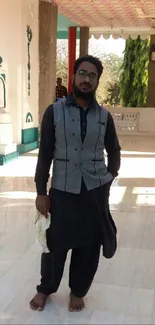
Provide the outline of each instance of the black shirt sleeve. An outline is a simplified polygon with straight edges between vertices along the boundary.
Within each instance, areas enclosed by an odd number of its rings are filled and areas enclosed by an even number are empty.
[[[65,86],[64,93],[65,93],[64,96],[67,97],[68,95],[67,88]]]
[[[120,154],[120,150],[121,150],[116,132],[116,131],[113,119],[111,114],[108,111],[108,116],[106,132],[105,137],[105,148],[107,152],[108,158],[108,171],[112,174],[114,178],[118,175],[118,173],[120,166],[120,159],[121,161]]]
[[[39,151],[37,164],[36,169],[35,178],[37,193],[39,195],[46,195],[47,193],[47,184],[49,176],[49,173],[54,153],[55,141],[55,133],[54,120],[53,109],[53,105],[50,105],[46,110],[43,117],[41,128],[41,135]]]

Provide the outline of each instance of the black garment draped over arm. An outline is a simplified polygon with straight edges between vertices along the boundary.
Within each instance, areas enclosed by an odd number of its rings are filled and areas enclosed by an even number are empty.
[[[49,176],[49,173],[53,157],[54,152],[55,140],[55,133],[54,120],[53,109],[53,105],[50,105],[46,110],[43,117],[41,128],[41,135],[39,151],[38,160],[36,169],[35,178],[37,193],[39,195],[43,195],[47,194],[47,184]]]
[[[120,150],[121,150],[116,132],[116,131],[113,119],[110,113],[108,113],[107,128],[106,127],[105,142],[105,148],[107,152],[108,158],[108,170],[112,175],[115,178],[118,174],[118,173],[120,166]]]

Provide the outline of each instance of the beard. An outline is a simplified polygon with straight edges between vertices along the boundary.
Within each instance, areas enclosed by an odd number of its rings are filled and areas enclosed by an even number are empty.
[[[79,98],[90,102],[94,99],[96,91],[97,90],[87,92],[83,92],[75,85],[75,81],[74,79],[72,86],[73,90],[73,94],[74,94],[76,98]]]

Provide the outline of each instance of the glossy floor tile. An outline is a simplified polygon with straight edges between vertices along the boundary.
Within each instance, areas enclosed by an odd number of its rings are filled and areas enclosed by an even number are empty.
[[[29,309],[29,301],[35,293],[35,288],[39,281],[40,261],[41,248],[36,241],[34,221],[36,214],[34,203],[35,197],[35,185],[33,181],[37,157],[37,150],[23,156],[7,165],[0,168],[0,324],[155,324],[155,167],[155,154],[150,155],[143,153],[139,155],[127,152],[122,154],[122,163],[119,178],[115,180],[111,192],[110,201],[112,213],[118,228],[118,249],[114,258],[106,261],[101,255],[98,271],[95,277],[94,282],[86,298],[86,308],[79,314],[68,312],[68,298],[69,292],[68,283],[69,253],[62,282],[58,292],[50,298],[44,312],[34,312]]]

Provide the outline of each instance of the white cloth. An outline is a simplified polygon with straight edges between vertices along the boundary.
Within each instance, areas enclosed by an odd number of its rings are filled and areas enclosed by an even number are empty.
[[[36,229],[37,239],[42,247],[43,247],[43,252],[45,253],[49,253],[49,250],[47,246],[46,231],[50,226],[51,221],[51,217],[49,213],[47,218],[44,218],[46,217],[40,214],[38,214],[35,221]]]

